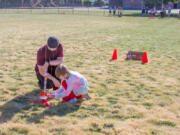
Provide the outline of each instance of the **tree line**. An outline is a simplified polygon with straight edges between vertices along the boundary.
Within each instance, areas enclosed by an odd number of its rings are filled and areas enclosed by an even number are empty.
[[[102,6],[107,5],[107,0],[0,0],[0,6],[3,7],[21,7],[30,7],[28,6],[35,7],[48,7],[68,6]],[[145,6],[157,6],[155,7],[162,5],[162,3],[164,4],[168,4],[168,2],[176,3],[180,2],[180,0],[142,0]],[[123,7],[123,2],[127,1],[125,0],[109,0],[109,4],[112,8],[112,6],[119,7]],[[132,1],[134,0],[130,0]]]

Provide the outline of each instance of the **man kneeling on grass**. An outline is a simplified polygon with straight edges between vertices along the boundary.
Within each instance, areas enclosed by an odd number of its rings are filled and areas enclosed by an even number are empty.
[[[55,91],[60,85],[61,81],[57,78],[56,78],[55,74],[55,70],[57,66],[58,65],[62,63],[63,61],[64,54],[63,53],[63,47],[62,45],[56,37],[52,36],[53,37],[49,37],[46,45],[43,46],[38,50],[37,55],[37,63],[35,67],[35,69],[38,81],[38,86],[39,84],[40,89],[44,89],[44,76],[47,71],[48,73],[47,78],[48,76],[47,83],[47,89],[49,89],[53,88]]]
[[[76,103],[77,101],[77,99],[86,98],[87,100],[89,99],[88,92],[88,83],[87,81],[80,73],[68,70],[68,68],[64,65],[60,64],[62,65],[57,66],[55,73],[56,77],[66,82],[67,85],[66,89],[65,87],[62,87],[57,90],[49,95],[49,98],[57,98],[55,99],[63,98],[64,101],[68,101],[70,103]]]

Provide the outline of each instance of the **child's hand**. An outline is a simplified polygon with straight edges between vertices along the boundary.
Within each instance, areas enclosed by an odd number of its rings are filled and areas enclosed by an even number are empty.
[[[55,98],[55,95],[51,94],[50,95],[49,93],[48,98],[51,98],[49,99]]]
[[[57,94],[55,94],[55,98],[57,99],[62,98],[65,96],[61,93]]]
[[[57,79],[53,79],[54,86],[59,88],[61,84],[60,83]]]
[[[54,95],[57,94],[64,92],[64,88],[61,88],[57,89],[54,93]]]

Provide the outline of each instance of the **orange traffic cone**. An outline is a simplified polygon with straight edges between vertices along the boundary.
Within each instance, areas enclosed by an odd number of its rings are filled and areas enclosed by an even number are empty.
[[[148,61],[147,52],[144,52],[142,59],[142,64],[148,63]]]
[[[112,56],[112,60],[117,60],[118,59],[117,54],[117,49],[114,49],[113,55]]]

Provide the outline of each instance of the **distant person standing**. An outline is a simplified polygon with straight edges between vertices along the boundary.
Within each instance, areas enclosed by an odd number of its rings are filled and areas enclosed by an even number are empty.
[[[153,16],[156,16],[157,12],[156,7],[154,7],[153,10]]]
[[[118,8],[118,16],[121,17],[122,17],[122,7]]]
[[[163,9],[161,9],[160,13],[160,17],[163,18]]]
[[[153,9],[151,9],[149,13],[152,18],[153,16]]]
[[[167,9],[163,8],[164,18],[166,15],[166,10]]]
[[[109,7],[109,15],[111,15],[112,9],[113,8]]]
[[[114,7],[113,10],[113,14],[115,17],[116,13],[116,7]]]
[[[168,10],[168,17],[172,16],[171,15],[171,7],[169,5]]]
[[[143,7],[142,10],[142,15],[143,17],[146,11],[145,7]]]
[[[149,8],[147,6],[145,10],[146,15],[148,15]]]
[[[162,8],[160,14],[161,17],[164,18],[166,14],[166,12],[165,8]]]

